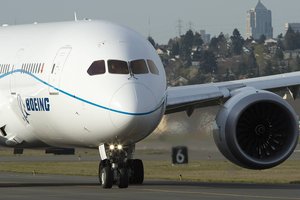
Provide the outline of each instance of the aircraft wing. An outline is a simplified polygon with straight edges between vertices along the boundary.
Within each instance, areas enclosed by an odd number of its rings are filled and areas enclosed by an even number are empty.
[[[262,77],[240,80],[224,82],[203,84],[186,86],[170,87],[167,91],[167,106],[165,114],[168,114],[182,111],[186,111],[188,115],[191,115],[194,109],[196,108],[221,104],[232,96],[234,91],[238,89],[249,87],[254,88],[260,90],[264,90],[275,91],[283,89],[288,89],[295,100],[297,96],[300,84],[300,72],[293,72],[284,74]]]

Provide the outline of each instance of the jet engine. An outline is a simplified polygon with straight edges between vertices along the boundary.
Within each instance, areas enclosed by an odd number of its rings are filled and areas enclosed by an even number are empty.
[[[225,157],[234,163],[242,167],[252,169],[267,169],[278,165],[287,159],[293,152],[298,142],[299,128],[298,121],[298,117],[293,108],[284,100],[279,96],[273,93],[267,91],[259,90],[252,88],[244,88],[234,92],[233,96],[223,105],[218,114],[216,120],[218,128],[214,133],[214,139],[219,149]]]

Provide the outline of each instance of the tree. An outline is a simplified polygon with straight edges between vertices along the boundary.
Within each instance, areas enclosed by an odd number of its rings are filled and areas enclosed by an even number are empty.
[[[194,61],[198,61],[202,59],[202,50],[200,50],[198,49],[197,51],[193,52],[193,59]]]
[[[183,41],[184,45],[188,48],[191,48],[193,46],[194,40],[194,34],[192,30],[188,30],[185,35],[184,34]]]
[[[218,37],[218,54],[222,56],[223,57],[227,57],[229,53],[228,52],[228,44],[226,39],[223,33],[221,32]]]
[[[171,49],[171,53],[174,57],[175,56],[180,54],[180,47],[178,42],[176,40],[172,45]]]
[[[237,76],[243,75],[242,76],[249,74],[248,73],[248,65],[246,56],[241,56],[242,59],[240,63],[239,64],[237,72],[236,71]]]
[[[209,45],[209,50],[213,52],[217,52],[218,50],[218,38],[214,37],[213,37],[210,42]]]
[[[194,36],[194,38],[193,45],[198,47],[202,46],[204,42],[203,41],[202,37],[200,33],[196,32]]]
[[[251,36],[247,38],[244,40],[244,45],[246,46],[250,46],[254,40],[255,39]]]
[[[279,49],[284,50],[285,49],[283,41],[285,40],[281,39],[278,39],[277,44],[277,48],[281,48]]]
[[[259,70],[255,55],[254,54],[254,49],[251,49],[250,53],[248,57],[248,71],[249,77],[255,77],[253,76],[259,75]]]
[[[182,44],[181,45],[182,53],[184,58],[187,59],[190,57],[193,44],[194,40],[194,34],[192,30],[190,30],[186,32],[186,34],[181,37]]]
[[[267,62],[264,72],[265,75],[273,75],[275,72],[273,68],[272,64],[270,60],[267,60]]]
[[[300,32],[297,31],[295,37],[295,43],[296,49],[299,49],[300,47]]]
[[[188,30],[185,35],[181,36],[180,41],[180,56],[186,61],[186,66],[189,66],[191,63],[191,54],[194,41],[194,34],[192,30]]]
[[[299,55],[297,55],[296,60],[296,70],[299,71],[300,71],[300,59]]]
[[[283,38],[283,34],[281,32],[277,37],[278,40],[282,40]]]
[[[208,50],[204,50],[202,55],[201,62],[201,69],[206,73],[213,73],[217,72],[217,60],[214,53]]]
[[[233,34],[230,38],[232,43],[231,50],[234,55],[241,55],[241,54],[243,50],[244,40],[241,35],[239,31],[237,30],[239,29],[234,29]]]
[[[156,44],[154,40],[150,35],[148,38],[148,40],[152,45],[155,49],[157,45]]]
[[[284,59],[284,55],[282,49],[278,47],[276,50],[275,55],[274,53],[274,58],[280,61]]]
[[[210,42],[209,45],[209,50],[215,53],[217,56],[226,57],[229,55],[228,50],[228,44],[226,39],[223,33],[221,32],[218,37],[213,37]]]

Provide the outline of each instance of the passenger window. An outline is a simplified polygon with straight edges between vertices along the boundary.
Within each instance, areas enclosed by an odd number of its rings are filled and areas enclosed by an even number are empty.
[[[32,73],[35,73],[36,65],[35,63],[33,66]]]
[[[40,73],[43,73],[44,69],[45,63],[43,63],[41,69]]]
[[[146,64],[145,60],[135,60],[130,62],[130,67],[133,74],[147,74],[149,72]]]
[[[29,70],[29,64],[27,62],[25,69],[26,72],[30,71]]]
[[[118,60],[108,60],[108,69],[109,73],[116,74],[129,74],[129,71],[127,62]]]
[[[148,65],[151,73],[154,74],[159,75],[159,71],[155,64],[152,60],[147,60]]]
[[[40,73],[41,67],[41,63],[39,63],[38,70],[37,74],[38,73]]]
[[[29,71],[31,74],[33,67],[33,63],[30,63],[30,67]]]
[[[91,65],[87,71],[87,73],[91,76],[95,75],[104,74],[106,70],[105,69],[105,64],[104,60],[100,60],[98,61],[94,61]]]

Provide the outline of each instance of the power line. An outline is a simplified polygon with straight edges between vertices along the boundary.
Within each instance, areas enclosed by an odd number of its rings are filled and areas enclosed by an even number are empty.
[[[178,19],[177,23],[178,21],[178,23],[176,27],[177,29],[178,27],[178,30],[179,38],[182,34],[182,27],[183,29],[182,20],[180,19]]]

